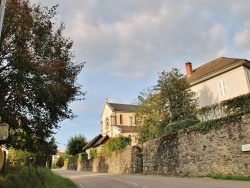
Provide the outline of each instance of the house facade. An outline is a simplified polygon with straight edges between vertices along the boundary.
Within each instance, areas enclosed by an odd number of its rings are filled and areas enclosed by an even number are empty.
[[[136,105],[126,104],[110,103],[107,101],[104,106],[101,118],[101,134],[109,136],[110,138],[119,136],[120,135],[128,137],[131,137],[132,142],[132,146],[136,144],[135,120]]]
[[[245,59],[241,59],[221,57],[199,67],[195,69],[192,68],[192,64],[190,62],[186,63],[186,74],[187,80],[190,84],[192,91],[196,92],[199,100],[199,107],[202,107],[214,104],[240,95],[245,94],[250,92],[250,61]]]

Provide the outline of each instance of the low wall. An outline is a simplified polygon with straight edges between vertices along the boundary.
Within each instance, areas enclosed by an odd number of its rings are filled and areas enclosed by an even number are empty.
[[[250,115],[242,117],[242,122],[225,125],[210,131],[208,133],[204,134],[191,129],[168,135],[158,139],[148,142],[143,145],[143,172],[147,174],[175,175],[188,176],[195,176],[213,174],[250,175],[250,152],[242,152],[241,145],[246,144],[250,144]]]
[[[83,171],[98,172],[119,173],[141,173],[142,171],[142,159],[141,148],[137,146],[131,146],[133,147],[126,148],[122,150],[113,152],[112,154],[104,156],[94,158],[86,161],[82,161],[78,166],[77,170]]]

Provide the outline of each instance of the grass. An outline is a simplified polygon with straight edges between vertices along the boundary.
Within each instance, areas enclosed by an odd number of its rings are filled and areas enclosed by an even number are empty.
[[[39,168],[38,171],[38,175],[33,168],[30,173],[27,167],[17,167],[9,166],[8,168],[5,176],[1,174],[0,177],[0,188],[17,188],[15,187],[29,188],[76,188],[75,184],[70,180],[52,172],[50,169],[46,168]]]
[[[215,174],[211,175],[208,175],[204,177],[209,177],[215,179],[230,180],[245,181],[250,181],[250,176],[242,176],[230,175],[226,175]]]

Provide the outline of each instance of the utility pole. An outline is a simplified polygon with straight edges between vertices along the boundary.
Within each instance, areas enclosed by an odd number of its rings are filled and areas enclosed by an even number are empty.
[[[0,38],[1,40],[1,35],[3,22],[4,14],[5,10],[6,0],[1,0],[0,15]]]

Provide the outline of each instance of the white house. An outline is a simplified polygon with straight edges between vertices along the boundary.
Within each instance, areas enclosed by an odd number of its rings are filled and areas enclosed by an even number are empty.
[[[191,86],[191,90],[197,93],[199,100],[199,107],[203,107],[205,106],[214,104],[240,95],[250,93],[250,61],[243,59],[221,57],[216,59],[201,66],[195,69],[192,68],[192,64],[190,62],[186,63],[187,79]]]

